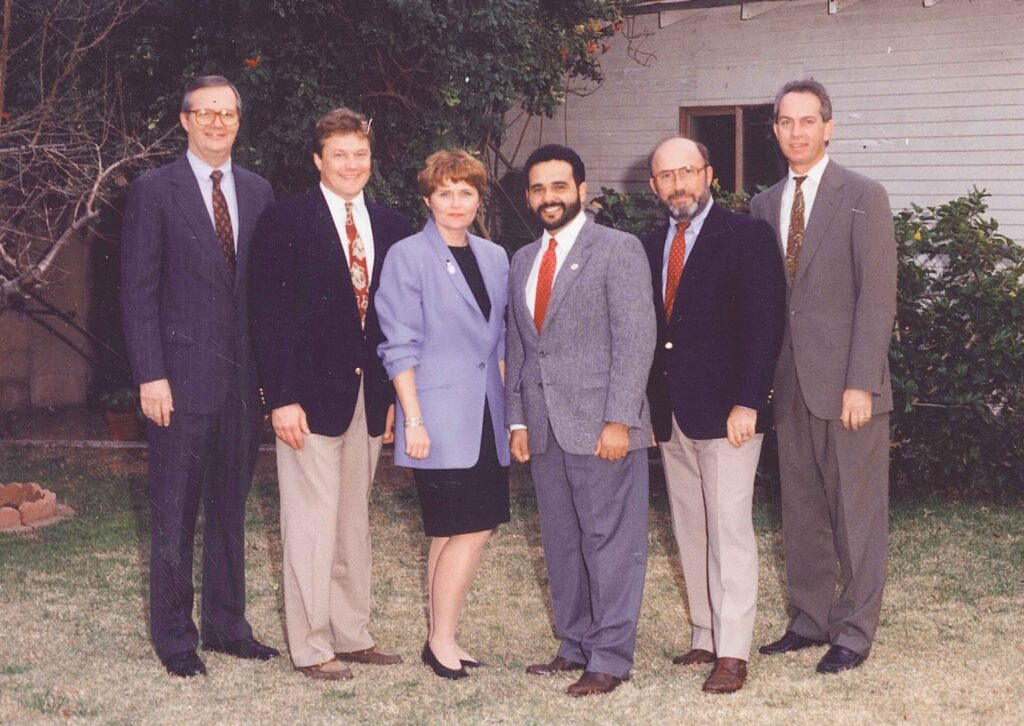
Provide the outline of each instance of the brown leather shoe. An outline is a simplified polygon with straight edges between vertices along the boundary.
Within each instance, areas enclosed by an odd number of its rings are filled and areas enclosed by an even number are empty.
[[[533,664],[527,667],[526,672],[531,675],[548,676],[561,672],[580,670],[584,670],[584,664],[574,662],[557,655],[549,663],[537,664]]]
[[[310,678],[317,680],[335,681],[352,679],[353,675],[350,669],[339,662],[335,659],[323,663],[311,666],[301,667],[296,667],[297,671]]]
[[[617,677],[599,672],[585,671],[579,680],[569,686],[567,692],[570,696],[577,697],[608,693],[615,689],[624,680]]]
[[[747,674],[747,665],[746,661],[736,658],[723,657],[718,659],[714,668],[704,683],[702,690],[709,693],[730,693],[740,690],[744,685]]]
[[[686,653],[672,658],[672,663],[676,665],[684,665],[684,666],[714,663],[716,659],[712,652],[702,649],[692,649]]]
[[[366,649],[350,652],[341,652],[335,653],[337,660],[344,662],[356,663],[374,665],[395,665],[403,663],[402,658],[398,653],[391,653],[380,650],[375,646]]]

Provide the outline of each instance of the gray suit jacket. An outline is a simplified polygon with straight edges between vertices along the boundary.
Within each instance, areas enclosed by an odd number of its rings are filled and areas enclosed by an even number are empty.
[[[524,246],[513,256],[510,272],[506,355],[508,368],[506,377],[507,423],[527,425],[531,453],[545,452],[549,421],[560,448],[574,455],[592,455],[605,422],[625,423],[630,429],[630,450],[648,447],[651,442],[651,425],[645,390],[656,342],[656,324],[650,273],[644,250],[636,237],[587,221],[555,279],[542,331],[538,333],[527,305],[525,286],[542,240]]]
[[[809,411],[820,419],[836,419],[840,416],[843,389],[866,389],[874,394],[873,414],[892,411],[892,398],[888,354],[896,308],[897,259],[892,213],[885,189],[878,183],[829,161],[824,173],[808,220],[795,277],[788,289],[787,324],[783,347],[776,369],[774,399],[776,412],[789,411],[797,379]],[[781,199],[786,178],[752,199],[751,210],[754,216],[768,221],[775,230],[784,254],[787,231],[779,229]]]

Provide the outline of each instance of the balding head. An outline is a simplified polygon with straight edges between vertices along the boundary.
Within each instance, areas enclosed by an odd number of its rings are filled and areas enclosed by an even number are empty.
[[[650,185],[652,190],[676,221],[690,220],[703,209],[710,199],[710,187],[713,176],[713,170],[709,163],[707,148],[703,144],[683,137],[677,136],[662,140],[649,155]]]

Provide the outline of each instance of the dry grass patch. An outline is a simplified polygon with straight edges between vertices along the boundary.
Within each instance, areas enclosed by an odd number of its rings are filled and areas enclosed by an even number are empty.
[[[882,623],[872,656],[861,669],[837,676],[820,677],[812,670],[821,650],[768,658],[754,655],[747,688],[732,696],[705,696],[699,689],[708,668],[680,669],[669,660],[689,645],[684,596],[663,494],[652,498],[649,564],[634,678],[611,695],[574,701],[563,694],[571,678],[534,679],[524,674],[525,665],[555,652],[534,500],[522,470],[516,471],[513,522],[501,528],[488,547],[463,620],[461,640],[489,665],[458,683],[442,682],[417,661],[425,632],[423,565],[426,549],[410,478],[383,462],[373,507],[375,560],[373,633],[382,646],[400,651],[407,663],[390,669],[354,665],[355,680],[340,684],[315,683],[295,673],[286,659],[261,665],[216,654],[204,655],[211,675],[185,681],[165,675],[147,639],[145,596],[147,548],[144,460],[136,451],[108,454],[0,448],[0,480],[29,478],[43,482],[78,509],[81,516],[30,537],[0,539],[0,722],[197,723],[423,723],[537,724],[730,723],[1024,723],[1020,658],[1024,650],[1024,509],[974,505],[902,504],[893,508],[892,564]],[[276,491],[271,465],[264,460],[250,503],[248,551],[249,614],[259,638],[284,649]],[[755,643],[772,639],[783,629],[785,600],[777,518],[771,506],[759,503],[756,514],[763,568]]]

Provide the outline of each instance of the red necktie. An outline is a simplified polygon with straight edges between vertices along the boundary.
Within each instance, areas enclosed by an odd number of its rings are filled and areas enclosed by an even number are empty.
[[[534,310],[534,319],[537,330],[541,332],[553,284],[556,266],[556,255],[555,250],[557,246],[556,238],[552,237],[549,245],[543,256],[539,270]]]
[[[369,294],[369,274],[364,245],[359,235],[354,222],[352,202],[345,202],[346,218],[345,224],[347,237],[349,242],[349,256],[350,274],[354,292],[362,323],[365,325],[365,318],[368,310]]]
[[[235,275],[236,259],[234,244],[233,229],[226,199],[224,194],[220,187],[220,183],[224,173],[219,170],[213,170],[210,175],[213,183],[213,191],[212,196],[215,230],[232,279]]]
[[[689,225],[689,221],[677,222],[677,228],[670,247],[665,294],[665,316],[666,322],[670,321],[679,284],[684,267],[686,248],[685,233]]]

